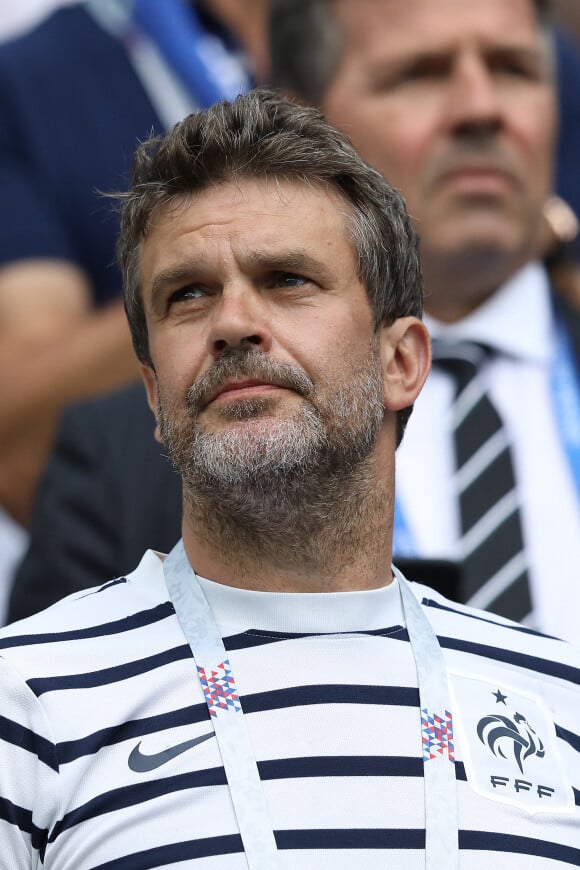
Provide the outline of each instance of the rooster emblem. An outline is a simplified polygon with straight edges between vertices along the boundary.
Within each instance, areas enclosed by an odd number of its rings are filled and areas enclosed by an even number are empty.
[[[494,755],[508,758],[506,751],[512,753],[521,773],[523,774],[523,762],[529,757],[535,755],[540,758],[544,758],[545,752],[543,743],[530,724],[522,714],[516,713],[512,719],[502,715],[488,715],[481,719],[477,727],[477,733],[482,743],[488,746]]]

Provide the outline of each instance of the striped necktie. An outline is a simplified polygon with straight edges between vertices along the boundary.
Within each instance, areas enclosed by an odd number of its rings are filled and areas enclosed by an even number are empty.
[[[456,395],[451,409],[456,463],[454,482],[458,498],[461,528],[460,549],[462,566],[461,597],[463,602],[519,621],[528,615],[532,609],[526,556],[523,539],[518,497],[509,442],[505,428],[478,375],[479,368],[491,352],[485,346],[470,342],[452,343],[435,339],[433,343],[433,362],[453,375],[456,385]]]

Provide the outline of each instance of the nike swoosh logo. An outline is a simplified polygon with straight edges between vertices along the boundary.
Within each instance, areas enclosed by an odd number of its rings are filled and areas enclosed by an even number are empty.
[[[214,736],[215,732],[212,732],[186,741],[182,743],[152,755],[144,755],[140,750],[141,742],[135,747],[130,754],[128,761],[128,765],[131,770],[137,773],[142,773],[149,772],[158,768],[189,749],[200,744]]]

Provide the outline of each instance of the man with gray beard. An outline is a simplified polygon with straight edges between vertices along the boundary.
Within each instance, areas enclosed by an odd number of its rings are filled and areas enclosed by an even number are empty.
[[[401,198],[314,109],[301,108],[270,92],[256,91],[184,119],[166,137],[145,142],[136,156],[132,188],[123,198],[119,252],[132,337],[161,439],[183,479],[183,538],[167,557],[148,550],[135,571],[0,631],[0,854],[11,869],[110,870],[178,866],[224,870],[320,870],[383,867],[475,870],[485,864],[529,870],[545,857],[572,868],[580,862],[580,741],[575,733],[580,661],[569,645],[450,602],[426,587],[409,583],[391,564],[395,451],[430,364],[429,338],[421,320],[422,288],[414,234]]]
[[[247,541],[253,554],[262,557],[268,549],[277,560],[296,535],[301,539],[301,555],[306,557],[309,542],[320,548],[319,534],[324,531],[324,547],[340,551],[362,495],[367,493],[353,484],[375,443],[383,422],[383,390],[379,351],[373,342],[359,372],[354,370],[347,383],[332,379],[330,397],[325,397],[302,368],[270,359],[251,345],[224,351],[187,392],[187,411],[180,425],[175,423],[177,409],[158,391],[157,408],[161,438],[183,479],[187,507],[197,528],[210,522],[213,536],[220,535],[222,552],[233,551],[235,561],[239,558],[240,537]],[[240,424],[214,432],[205,429],[199,417],[207,405],[223,391],[223,384],[255,381],[289,390],[306,400],[289,419],[278,419],[273,412],[273,398],[250,395],[254,390],[237,389],[236,401],[216,407],[220,421]],[[266,417],[268,429],[251,426],[252,421]],[[334,521],[329,525],[329,506],[334,510]],[[291,542],[294,565],[297,557]]]

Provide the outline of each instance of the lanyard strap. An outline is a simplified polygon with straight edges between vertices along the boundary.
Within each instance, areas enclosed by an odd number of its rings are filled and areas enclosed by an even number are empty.
[[[224,29],[220,34],[210,32],[203,23],[195,4],[186,0],[133,0],[132,21],[153,40],[162,54],[200,106],[207,107],[222,99],[233,100],[240,93],[247,91],[251,86],[250,78],[237,49]]]
[[[424,775],[426,830],[426,870],[456,870],[459,866],[458,837],[458,815],[454,753],[453,721],[447,679],[447,673],[442,651],[434,631],[421,606],[413,594],[409,584],[398,569],[393,565],[393,571],[398,580],[408,634],[417,669],[421,715]]]
[[[164,571],[167,587],[183,632],[190,646],[215,731],[248,864],[249,870],[273,870],[277,866],[276,845],[255,758],[247,730],[233,674],[217,624],[194,571],[189,563],[181,540],[165,560]],[[458,870],[458,830],[456,784],[453,748],[453,728],[445,664],[440,647],[432,627],[402,574],[393,568],[398,580],[405,619],[417,670],[421,711],[426,821],[425,870]]]
[[[244,849],[249,870],[273,870],[277,865],[277,849],[258,770],[225,647],[209,605],[195,574],[189,564],[181,540],[165,560],[164,571],[167,587],[183,632],[191,648],[217,740]]]
[[[86,8],[100,26],[115,39],[124,44],[130,62],[163,126],[168,129],[188,114],[221,99],[231,99],[251,86],[251,79],[239,52],[227,44],[218,36],[206,32],[193,6],[180,0],[168,0],[162,3],[146,0],[85,0]]]
[[[558,317],[557,330],[556,351],[551,373],[551,391],[558,428],[567,457],[572,474],[575,480],[578,494],[580,499],[580,386],[570,338],[562,317]]]

